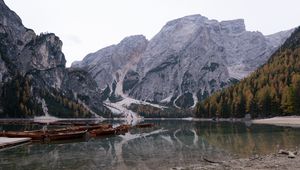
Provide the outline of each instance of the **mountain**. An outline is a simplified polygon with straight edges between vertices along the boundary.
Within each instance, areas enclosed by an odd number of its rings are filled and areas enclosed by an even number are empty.
[[[174,20],[167,23],[150,41],[146,40],[144,36],[139,35],[126,38],[116,45],[110,46],[88,55],[81,61],[74,62],[71,68],[81,68],[89,72],[96,81],[99,87],[107,94],[106,96],[110,101],[115,102],[128,97],[143,101],[147,101],[152,103],[165,104],[183,108],[189,108],[195,105],[197,101],[201,101],[214,92],[230,85],[238,81],[252,72],[267,61],[270,56],[283,42],[290,35],[291,31],[284,31],[273,35],[265,36],[259,32],[254,32],[246,31],[244,21],[241,19],[219,22],[215,20],[210,20],[202,15],[193,15]]]
[[[30,117],[46,115],[61,117],[93,117],[102,116],[109,112],[102,104],[103,98],[96,83],[87,72],[81,69],[66,69],[65,65],[66,61],[62,49],[62,42],[58,37],[51,33],[43,33],[37,36],[34,31],[23,26],[22,22],[18,15],[7,7],[3,0],[0,0],[0,92],[0,117]]]
[[[117,82],[123,81],[126,72],[130,74],[130,70],[134,68],[139,60],[142,52],[146,49],[148,42],[144,36],[140,35],[135,36],[131,36],[124,39],[117,45],[113,45],[100,50],[94,53],[90,54],[85,57],[83,61],[77,62],[72,63],[72,68],[82,68],[90,73],[97,83],[99,88],[106,92],[108,92],[113,96],[115,90],[119,90],[118,91],[119,96],[122,92],[122,85],[121,88],[116,89]],[[125,85],[124,90],[128,86],[131,84],[130,79],[127,83],[129,85]],[[123,84],[118,83],[119,85]]]
[[[196,113],[198,117],[243,117],[247,114],[249,114],[253,117],[265,117],[283,115],[300,115],[300,27],[298,27],[285,42],[271,57],[266,64],[262,66],[253,73],[235,85],[224,90],[216,93],[204,101],[197,104]]]

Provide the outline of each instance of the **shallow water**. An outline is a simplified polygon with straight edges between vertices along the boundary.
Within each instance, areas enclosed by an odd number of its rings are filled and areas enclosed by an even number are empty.
[[[156,127],[145,129],[133,129],[125,135],[113,137],[92,138],[88,140],[46,144],[34,143],[7,150],[0,151],[0,169],[168,169],[174,167],[187,166],[193,164],[199,164],[203,163],[203,157],[210,160],[221,161],[239,157],[249,157],[256,154],[265,154],[277,152],[280,148],[289,149],[294,149],[300,146],[300,128],[295,128],[281,127],[266,125],[255,125],[247,126],[243,123],[215,122],[198,122],[174,120],[170,121],[164,120],[156,121],[147,121],[144,123],[155,123]],[[25,126],[0,125],[0,129],[35,129],[40,127],[35,126],[31,127]]]

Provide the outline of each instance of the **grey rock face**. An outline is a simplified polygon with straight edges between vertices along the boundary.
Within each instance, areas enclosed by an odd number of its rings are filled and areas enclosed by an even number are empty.
[[[67,70],[67,75],[65,79],[64,78],[63,87],[64,91],[68,92],[68,91],[73,93],[74,94],[76,99],[78,99],[84,103],[95,113],[102,113],[101,116],[104,116],[104,113],[109,113],[109,110],[103,106],[102,102],[104,100],[102,95],[100,92],[96,83],[89,74],[85,71],[81,69],[73,69],[71,68]]]
[[[105,88],[107,83],[110,87],[115,79],[118,86],[123,86],[123,92],[136,99],[158,103],[170,103],[176,106],[186,108],[193,106],[198,100],[202,100],[215,91],[225,87],[244,77],[266,62],[271,54],[289,35],[291,31],[279,32],[281,33],[265,36],[259,32],[254,32],[246,31],[243,19],[219,22],[215,20],[210,20],[200,15],[193,15],[174,20],[167,23],[158,34],[153,37],[147,44],[144,39],[142,45],[138,48],[132,48],[131,44],[141,41],[134,39],[128,39],[115,46],[107,47],[93,54],[89,54],[82,62],[78,62],[71,67],[83,67],[94,76],[100,88]],[[115,70],[122,70],[123,77],[118,77],[119,72]],[[134,53],[134,60],[127,57]],[[116,60],[121,61],[119,65],[115,64]],[[120,52],[119,47],[124,50]],[[124,42],[128,43],[127,47]]]
[[[129,70],[126,74],[124,78],[122,87],[123,93],[125,93],[134,87],[139,81],[139,74],[136,72],[132,70]]]
[[[20,58],[22,58],[21,62],[21,66],[25,66],[24,71],[25,72],[26,72],[33,69],[44,70],[59,67],[64,67],[66,62],[64,55],[61,50],[62,48],[62,42],[53,34],[47,34],[43,35],[43,34],[39,36],[38,36],[28,43],[23,49],[19,57]]]
[[[195,101],[200,100],[197,94],[203,94],[206,90],[209,94],[215,91],[227,86],[235,79],[240,79],[244,77],[261,65],[266,62],[271,53],[288,37],[289,32],[284,34],[278,41],[272,41],[258,32],[250,32],[245,30],[245,26],[243,20],[238,20],[218,22],[214,20],[210,20],[199,15],[194,15],[175,20],[168,23],[162,29],[149,43],[148,47],[141,57],[137,70],[141,75],[142,79],[129,94],[135,98],[142,100],[147,100],[155,102],[160,102],[165,99],[172,97],[176,99],[184,95],[185,101]],[[183,107],[187,105],[180,105]]]
[[[73,68],[83,68],[90,73],[97,83],[99,88],[102,89],[109,87],[110,91],[112,92],[116,90],[117,86],[113,86],[114,82],[122,84],[121,80],[125,79],[124,78],[125,74],[129,70],[134,68],[139,60],[142,52],[146,49],[148,42],[144,36],[140,35],[134,35],[136,36],[131,36],[124,39],[118,44],[107,47],[96,52],[88,55],[80,62],[74,62],[72,65]],[[117,89],[122,93],[122,87],[121,89]]]
[[[81,116],[90,117],[91,113],[100,115],[107,111],[102,102],[102,96],[95,81],[85,71],[77,69],[66,69],[65,66],[66,61],[62,49],[62,43],[60,39],[53,34],[42,34],[38,36],[31,30],[24,27],[20,18],[6,6],[3,0],[0,0],[0,90],[1,94],[0,99],[0,117],[31,117],[44,114],[40,101],[46,101],[45,103],[49,106],[47,114],[54,115],[60,117],[60,112],[64,112],[64,116],[71,117]]]

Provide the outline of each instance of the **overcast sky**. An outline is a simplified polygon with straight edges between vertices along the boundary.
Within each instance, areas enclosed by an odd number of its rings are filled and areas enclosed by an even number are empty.
[[[194,14],[200,14],[210,19],[227,20],[244,18],[247,30],[255,31],[259,30],[264,34],[271,34],[283,30],[289,29],[300,25],[300,0],[5,0],[6,4],[21,17],[25,26],[34,30],[38,34],[41,32],[52,32],[59,36],[64,43],[63,48],[67,61],[67,67],[75,60],[80,60],[89,53],[94,52],[106,46],[118,43],[125,37],[130,35],[141,34],[145,35],[150,40],[162,27],[167,21],[189,15]]]

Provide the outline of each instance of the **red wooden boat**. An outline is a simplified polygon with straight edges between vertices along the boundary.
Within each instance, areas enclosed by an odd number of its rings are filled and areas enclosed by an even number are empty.
[[[116,134],[116,130],[113,128],[108,128],[106,129],[96,129],[89,131],[91,137],[92,135],[92,137],[101,136],[112,135]]]
[[[0,136],[11,137],[28,137],[32,139],[33,140],[41,140],[39,141],[48,140],[52,141],[59,140],[69,140],[81,138],[85,137],[86,133],[90,132],[91,136],[113,135],[124,131],[125,126],[120,126],[116,128],[112,128],[112,125],[108,124],[101,124],[103,125],[83,126],[75,126],[62,128],[58,129],[42,130],[24,131],[22,132],[10,131],[5,132],[7,131],[0,132]]]
[[[155,125],[151,123],[147,123],[143,124],[139,124],[134,127],[141,128],[147,128],[152,127]]]
[[[39,132],[22,132],[8,131],[4,132],[6,131],[2,132],[2,136],[9,137],[16,137],[21,138],[25,137],[23,138],[27,137],[31,138],[33,140],[44,140],[46,135],[45,133]]]
[[[121,125],[115,128],[116,132],[116,134],[124,134],[128,132],[131,127],[130,125]]]
[[[46,139],[50,141],[62,140],[66,140],[77,139],[84,138],[86,135],[87,130],[83,130],[85,131],[81,131],[67,132],[62,132],[54,133],[50,133],[46,135]]]
[[[76,126],[68,128],[71,130],[85,130],[89,131],[97,129],[107,129],[112,128],[112,125],[108,124],[104,124],[102,125],[85,126]]]

